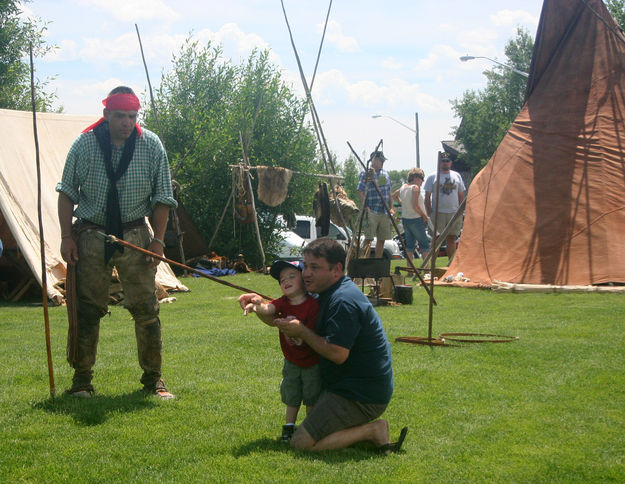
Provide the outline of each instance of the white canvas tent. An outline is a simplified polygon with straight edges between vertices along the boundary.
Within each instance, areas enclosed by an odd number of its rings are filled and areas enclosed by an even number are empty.
[[[36,280],[41,284],[41,265],[37,197],[37,175],[32,113],[0,109],[0,211],[27,264]],[[61,235],[57,215],[57,194],[55,187],[61,177],[66,155],[73,141],[81,131],[95,121],[95,117],[47,113],[37,113],[37,126],[41,171],[42,210],[45,244],[48,296],[55,303],[62,303],[63,296],[54,286],[65,277],[65,263],[60,254]],[[188,290],[175,276],[169,265],[160,262],[157,273],[157,280],[165,289]]]

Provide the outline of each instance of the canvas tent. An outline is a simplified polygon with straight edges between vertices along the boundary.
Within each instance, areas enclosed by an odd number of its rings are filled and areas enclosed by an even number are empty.
[[[490,286],[496,281],[525,284],[590,285],[606,283],[625,283],[625,251],[622,246],[625,235],[625,83],[625,38],[601,0],[545,0],[537,33],[527,89],[526,103],[487,165],[474,179],[468,192],[464,226],[457,254],[444,277],[462,272],[473,284]]]
[[[24,270],[30,270],[37,281],[41,284],[41,265],[37,199],[37,175],[32,113],[0,109],[0,228],[5,234],[0,233],[3,240],[8,239],[18,247]],[[65,275],[65,264],[60,254],[60,244],[61,238],[57,215],[57,195],[55,187],[61,176],[66,156],[73,141],[80,132],[96,120],[91,116],[72,116],[61,114],[37,113],[37,127],[40,155],[42,202],[42,214],[45,244],[48,297],[56,303],[62,302],[62,294],[54,287]],[[175,276],[168,264],[162,263],[158,266],[157,281],[166,289],[188,290]],[[10,256],[10,249],[3,254],[3,258]]]

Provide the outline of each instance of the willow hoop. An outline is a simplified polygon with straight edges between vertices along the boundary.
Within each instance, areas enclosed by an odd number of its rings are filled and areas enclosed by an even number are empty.
[[[449,333],[443,333],[439,334],[439,338],[446,340],[464,343],[506,343],[516,341],[520,338],[518,337],[495,334],[481,333],[455,332],[456,333],[451,332]]]

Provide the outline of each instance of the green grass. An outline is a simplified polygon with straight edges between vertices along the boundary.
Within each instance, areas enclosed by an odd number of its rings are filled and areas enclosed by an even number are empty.
[[[503,344],[468,344],[444,348],[393,342],[398,336],[428,336],[428,299],[423,289],[415,288],[413,305],[377,308],[392,344],[396,389],[386,414],[394,437],[405,424],[410,428],[404,452],[386,457],[375,455],[369,445],[315,455],[291,451],[276,441],[285,415],[278,389],[282,359],[275,331],[251,317],[243,318],[236,302],[237,291],[204,279],[184,279],[193,292],[177,295],[179,301],[162,307],[165,381],[178,398],[168,403],[141,396],[133,324],[126,310],[114,306],[103,320],[94,383],[99,393],[91,400],[75,400],[61,394],[71,381],[71,370],[65,361],[66,315],[64,307],[49,308],[57,397],[49,398],[42,308],[28,305],[0,305],[0,479],[4,482],[127,482],[131,481],[186,482],[621,482],[625,481],[625,356],[623,296],[614,294],[510,294],[452,288],[435,288],[438,306],[434,308],[433,332],[477,332],[519,336],[519,341]],[[249,274],[230,277],[231,282],[277,296],[279,286],[268,276]]]

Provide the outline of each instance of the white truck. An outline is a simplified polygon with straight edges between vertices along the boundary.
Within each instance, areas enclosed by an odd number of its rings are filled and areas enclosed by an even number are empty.
[[[313,216],[296,215],[296,224],[293,229],[284,233],[285,240],[281,247],[280,257],[289,258],[299,258],[294,246],[301,239],[303,242],[300,248],[304,245],[320,237],[320,228],[316,227],[316,220]],[[331,222],[330,223],[328,237],[337,241],[342,244],[347,248],[348,242],[348,238],[344,229]],[[390,259],[398,259],[402,257],[399,245],[393,240],[385,240],[383,257]],[[371,249],[370,255],[374,257],[374,252],[376,241],[374,238]],[[297,238],[293,237],[294,234]]]

